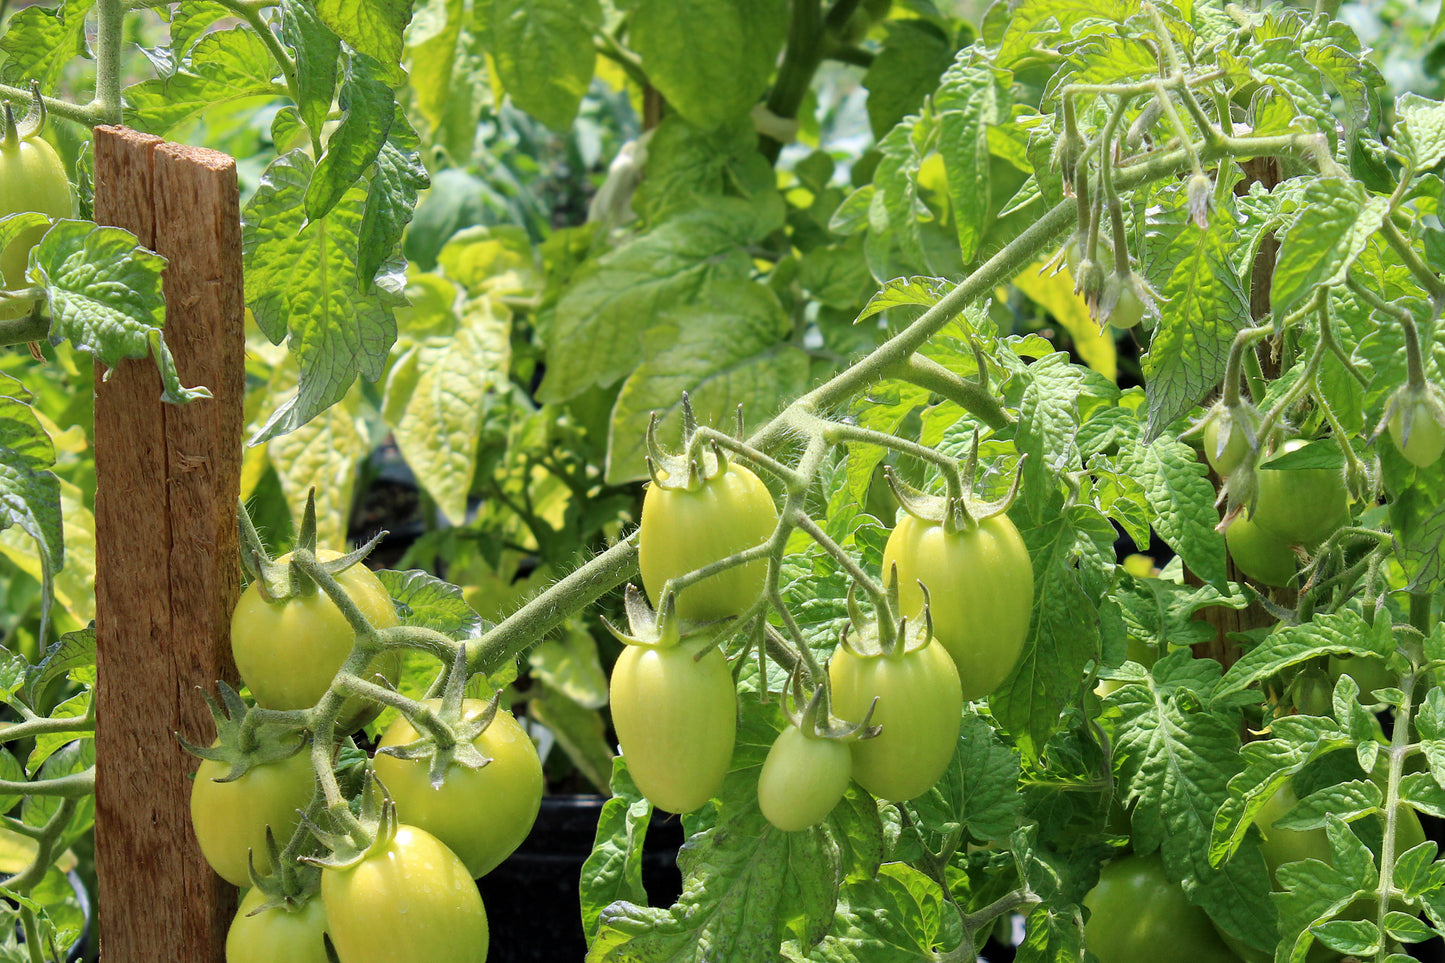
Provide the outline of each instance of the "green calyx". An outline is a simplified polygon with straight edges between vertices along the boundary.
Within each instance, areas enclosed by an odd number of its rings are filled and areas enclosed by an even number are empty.
[[[342,826],[338,829],[328,829],[307,818],[302,820],[328,853],[300,857],[301,861],[320,868],[340,871],[354,867],[373,854],[384,850],[395,837],[398,824],[394,804],[384,786],[372,771],[368,769],[360,796],[360,812],[351,817],[352,826],[346,827],[343,821],[330,814],[323,814],[325,821]]]
[[[727,472],[728,462],[725,451],[713,440],[704,445],[698,434],[698,423],[687,392],[682,393],[682,446],[680,452],[673,454],[663,448],[657,438],[657,413],[652,413],[646,435],[646,455],[645,460],[652,483],[664,488],[697,491],[709,480]],[[741,440],[743,434],[742,411],[739,405],[736,436]]]
[[[477,749],[475,742],[492,723],[497,714],[502,693],[499,689],[489,701],[481,714],[469,717],[464,711],[465,689],[468,678],[466,646],[458,646],[456,656],[448,672],[440,707],[436,710],[421,704],[411,720],[420,737],[407,745],[383,747],[379,752],[406,760],[429,760],[428,776],[432,788],[439,790],[452,764],[475,770],[483,768],[492,761]],[[420,724],[420,716],[428,716],[425,724]],[[438,733],[445,733],[450,738],[440,738]]]
[[[934,639],[930,599],[927,587],[920,583],[924,598],[921,619],[911,620],[906,616],[892,622],[891,612],[899,610],[896,565],[889,575],[886,588],[887,613],[879,612],[875,618],[865,615],[858,604],[855,587],[850,585],[847,596],[847,606],[850,622],[841,631],[839,642],[858,656],[896,658],[925,647]]]
[[[0,150],[11,151],[18,149],[20,142],[39,136],[43,131],[47,118],[47,113],[38,82],[32,80],[30,86],[32,98],[31,106],[23,122],[17,120],[12,103],[8,100],[3,102],[3,134],[0,134]]]
[[[1213,406],[1200,423],[1206,460],[1222,476],[1227,478],[1242,466],[1255,463],[1263,440],[1260,435],[1263,419],[1261,412],[1248,400],[1240,398],[1230,405],[1222,401]]]
[[[268,825],[266,835],[266,846],[269,858],[268,865],[273,867],[271,874],[263,876],[256,871],[254,853],[251,858],[250,874],[252,887],[260,891],[266,898],[255,912],[280,909],[286,912],[298,912],[313,899],[319,899],[320,867],[302,859],[283,859],[281,851]]]
[[[216,727],[217,736],[214,745],[202,747],[180,738],[183,747],[194,756],[220,763],[228,767],[227,773],[216,781],[229,782],[241,778],[252,768],[277,762],[295,755],[309,744],[306,734],[294,727],[268,723],[254,724],[247,722],[251,709],[233,688],[221,681],[218,685],[221,696],[220,703],[208,692],[203,692]]]
[[[273,560],[269,555],[243,503],[239,507],[243,564],[248,576],[256,582],[258,591],[267,602],[279,602],[287,599],[312,597],[321,590],[315,579],[304,568],[308,560],[333,578],[365,559],[387,533],[383,531],[352,552],[322,561],[316,554],[316,523],[315,488],[309,490],[295,549],[285,561]]]
[[[1018,496],[1024,458],[1020,460],[1008,491],[1003,498],[988,503],[972,499],[965,493],[973,490],[977,479],[977,434],[974,444],[963,467],[960,493],[940,496],[921,491],[900,478],[889,468],[884,468],[885,480],[904,511],[921,521],[944,526],[946,533],[955,534],[972,530],[980,521],[1007,512]]]
[[[823,679],[809,697],[802,686],[802,667],[800,663],[791,674],[791,707],[784,707],[790,721],[805,737],[843,741],[856,741],[876,737],[882,727],[870,724],[878,699],[874,698],[862,720],[855,724],[838,719],[831,714],[831,698],[829,677],[825,668]]]
[[[651,608],[644,593],[629,582],[625,589],[624,602],[629,628],[625,632],[603,616],[602,623],[616,639],[627,645],[657,648],[670,648],[677,645],[683,640],[697,636],[716,626],[719,622],[691,623],[684,630],[681,619],[677,616],[675,595],[669,591],[664,595],[656,613]],[[708,647],[703,647],[698,654],[699,659]]]

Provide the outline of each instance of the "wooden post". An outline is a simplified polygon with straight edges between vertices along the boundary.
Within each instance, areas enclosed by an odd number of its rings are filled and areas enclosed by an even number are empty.
[[[215,397],[179,407],[162,403],[160,380],[153,360],[125,361],[106,375],[97,369],[95,409],[98,682],[96,688],[96,865],[104,963],[221,963],[236,894],[203,862],[189,820],[189,777],[198,763],[179,747],[177,732],[200,744],[213,739],[213,725],[197,687],[236,678],[229,645],[229,616],[239,592],[237,507],[243,430],[244,314],[238,187],[234,162],[222,153],[173,145],[123,128],[95,129],[96,221],[133,231],[144,245],[170,259],[163,281],[167,307],[164,335],[184,385],[206,385]]]

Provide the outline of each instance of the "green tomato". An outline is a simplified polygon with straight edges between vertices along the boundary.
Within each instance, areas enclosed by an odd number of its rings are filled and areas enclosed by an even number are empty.
[[[929,589],[934,634],[956,664],[964,700],[972,701],[993,692],[1013,670],[1027,638],[1034,593],[1032,564],[1026,547],[1014,524],[1002,513],[982,520],[970,530],[949,534],[943,526],[905,514],[890,535],[883,552],[883,572],[886,579],[896,563],[901,613],[913,619],[921,615],[924,602],[921,580]]]
[[[1395,673],[1390,670],[1385,660],[1376,657],[1331,655],[1328,661],[1328,671],[1333,681],[1337,682],[1342,675],[1349,675],[1359,687],[1358,701],[1367,705],[1376,703],[1371,694],[1377,689],[1398,687],[1400,680]]]
[[[1349,520],[1348,495],[1343,471],[1339,469],[1270,470],[1266,465],[1258,474],[1258,497],[1253,519],[1262,528],[1291,544],[1315,545]],[[1282,445],[1281,454],[1286,454],[1307,445],[1303,439],[1293,439]]]
[[[658,808],[675,813],[688,813],[702,806],[719,791],[730,766],[736,733],[737,705],[735,684],[726,660],[718,649],[710,646],[700,659],[695,659],[697,647],[686,643],[665,647],[627,645],[614,666],[610,686],[613,723],[624,760],[640,792]]]
[[[1222,477],[1228,476],[1242,463],[1249,450],[1249,444],[1244,431],[1231,417],[1228,409],[1218,405],[1209,415],[1203,428],[1204,454],[1211,467]]]
[[[1103,963],[1153,963],[1165,957],[1166,948],[1188,948],[1188,963],[1238,963],[1237,958],[1220,939],[1205,911],[1189,902],[1180,886],[1167,877],[1159,855],[1127,856],[1108,863],[1102,868],[1099,882],[1086,896],[1082,904],[1090,911],[1084,930],[1085,946]]]
[[[1270,798],[1255,816],[1254,823],[1261,833],[1261,849],[1272,880],[1278,889],[1277,873],[1286,864],[1308,859],[1332,863],[1331,848],[1324,828],[1297,830],[1275,826],[1276,822],[1288,814],[1299,802],[1289,784],[1285,783]]]
[[[356,635],[336,604],[320,590],[310,596],[267,602],[254,582],[242,594],[234,610],[231,625],[231,647],[239,673],[260,706],[275,709],[300,709],[313,707],[328,690],[338,669],[350,654]],[[337,576],[337,581],[375,628],[396,627],[400,623],[389,594],[375,574],[358,562]],[[355,731],[375,717],[382,707],[366,700],[354,697],[343,704],[337,727],[343,734]],[[401,653],[393,649],[378,656],[368,667],[368,673],[379,673],[394,684],[400,676]],[[340,553],[321,549],[316,558],[325,562],[340,557]],[[291,557],[288,553],[276,561],[284,564]]]
[[[1107,320],[1108,324],[1114,328],[1124,330],[1138,325],[1144,316],[1144,305],[1132,288],[1126,287],[1120,291],[1117,301]],[[1077,279],[1080,266],[1082,262],[1080,244],[1075,240],[1069,242],[1065,249],[1065,260],[1071,277]],[[1106,275],[1112,274],[1114,267],[1114,259],[1112,248],[1101,238],[1096,250],[1094,260],[1103,267]]]
[[[1132,635],[1128,637],[1126,646],[1127,660],[1137,663],[1147,668],[1152,668],[1159,656],[1152,645],[1137,637]],[[1126,685],[1123,681],[1110,679],[1100,679],[1095,688],[1095,693],[1101,698],[1111,694]]]
[[[434,788],[429,779],[429,759],[406,760],[378,752],[374,759],[374,770],[395,803],[399,819],[434,834],[460,858],[475,879],[494,869],[523,842],[535,822],[544,788],[540,759],[530,738],[510,712],[500,711],[473,743],[490,762],[479,770],[452,763],[439,786]],[[388,728],[377,748],[406,746],[419,738],[409,721],[401,717]],[[468,719],[481,715],[487,704],[480,700],[464,700],[463,711]],[[441,700],[428,700],[426,704],[437,709]]]
[[[639,537],[639,563],[644,586],[654,606],[658,605],[665,582],[768,541],[777,525],[777,511],[769,490],[748,468],[731,461],[725,470],[704,481],[695,491],[650,484],[644,498]],[[690,621],[709,621],[739,615],[753,605],[763,592],[767,561],[759,559],[717,574],[687,588],[676,598],[677,616]]]
[[[239,887],[251,886],[247,854],[254,859],[257,872],[266,876],[271,870],[265,839],[268,825],[279,848],[284,846],[299,825],[301,812],[310,804],[315,790],[315,779],[308,753],[305,748],[293,755],[273,763],[252,767],[238,779],[227,782],[213,781],[228,774],[228,767],[213,760],[202,760],[192,783],[190,805],[193,828],[204,858],[221,877]]]
[[[268,898],[260,889],[252,889],[243,898],[228,931],[225,948],[225,963],[330,963],[324,941],[327,925],[326,911],[320,898],[313,898],[300,907],[293,909],[275,907],[255,913]]]
[[[851,779],[851,754],[849,746],[837,739],[821,738],[806,734],[796,726],[788,726],[776,739],[765,760],[759,780],[758,796],[761,812],[774,827],[789,832],[805,829],[824,820],[841,799]]]
[[[1143,303],[1133,289],[1126,286],[1120,292],[1117,300],[1107,319],[1107,323],[1113,328],[1124,330],[1137,326],[1143,319],[1145,309]]]
[[[7,146],[0,139],[0,217],[27,212],[40,212],[52,218],[69,218],[75,215],[76,200],[68,182],[64,164],[49,143],[37,135],[19,140],[14,146]],[[48,230],[48,225],[24,231],[0,252],[0,271],[3,275],[3,287],[13,289],[29,286],[25,274],[30,252]],[[0,320],[20,318],[31,312],[32,302],[0,300]]]
[[[1241,513],[1231,523],[1225,534],[1228,553],[1238,569],[1254,582],[1267,586],[1288,587],[1295,578],[1298,561],[1289,543],[1277,537]]]
[[[1413,403],[1413,414],[1409,438],[1404,438],[1404,411],[1399,407],[1391,416],[1388,423],[1389,433],[1395,445],[1408,461],[1418,467],[1427,467],[1434,464],[1445,450],[1445,430],[1435,419],[1428,404],[1423,399]]]
[[[893,801],[909,800],[931,789],[947,768],[956,749],[963,702],[956,668],[948,653],[935,638],[908,651],[901,644],[892,655],[862,655],[845,642],[836,648],[828,670],[832,688],[834,714],[850,722],[861,722],[876,696],[878,702],[871,721],[882,728],[877,737],[852,743],[853,777],[874,796]]]
[[[488,921],[478,888],[462,861],[434,836],[418,828],[403,824],[397,826],[394,838],[348,868],[323,868],[321,890],[337,958],[344,963],[398,963],[402,961],[425,961],[429,963],[485,963],[489,944]]]

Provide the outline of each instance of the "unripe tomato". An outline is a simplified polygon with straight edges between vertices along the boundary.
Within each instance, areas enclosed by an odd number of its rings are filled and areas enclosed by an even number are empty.
[[[1366,656],[1343,656],[1331,655],[1328,661],[1328,670],[1332,679],[1337,682],[1342,675],[1348,675],[1355,681],[1359,688],[1358,700],[1365,704],[1373,704],[1375,700],[1371,694],[1374,690],[1389,687],[1398,687],[1400,680],[1383,659]]]
[[[1206,420],[1203,431],[1204,453],[1209,465],[1222,477],[1228,476],[1242,463],[1249,450],[1249,444],[1244,431],[1231,417],[1227,408],[1221,407],[1216,408]]]
[[[1258,473],[1258,498],[1252,520],[1269,532],[1291,544],[1315,545],[1345,523],[1349,517],[1347,489],[1343,471],[1339,469],[1270,470],[1266,467]],[[1291,439],[1282,446],[1281,454],[1286,454],[1307,445],[1303,439]]]
[[[1132,288],[1125,286],[1119,291],[1117,300],[1107,320],[1108,325],[1121,330],[1131,328],[1139,324],[1144,314],[1144,305]],[[1112,248],[1101,239],[1095,250],[1094,261],[1103,268],[1106,278],[1113,274],[1115,266]],[[1076,279],[1082,262],[1080,245],[1074,239],[1065,247],[1065,260],[1071,276]]]
[[[1125,856],[1103,866],[1098,884],[1086,896],[1082,904],[1091,912],[1084,928],[1085,946],[1103,963],[1143,963],[1160,959],[1164,947],[1187,948],[1187,954],[1179,957],[1193,963],[1239,963],[1218,935],[1205,911],[1189,902],[1180,886],[1167,877],[1159,855]]]
[[[474,878],[485,875],[512,853],[529,834],[539,810],[544,785],[541,764],[532,740],[510,712],[498,711],[489,725],[473,742],[490,763],[478,770],[453,763],[449,768],[440,787],[430,785],[428,759],[405,760],[379,752],[374,759],[374,769],[395,803],[399,819],[433,833],[461,859]],[[419,738],[410,721],[400,718],[389,727],[377,748],[408,745]],[[465,699],[462,710],[467,718],[477,718],[486,708],[485,701]],[[432,709],[440,706],[440,700],[427,700]]]
[[[321,888],[333,943],[340,963],[400,963],[404,960],[431,963],[485,963],[489,944],[488,921],[478,888],[462,861],[435,837],[418,828],[401,823],[391,841],[349,868],[323,868]]]
[[[1298,560],[1289,544],[1262,528],[1244,514],[1240,514],[1231,523],[1225,534],[1228,553],[1238,569],[1253,581],[1267,586],[1288,587],[1295,577]]]
[[[1289,783],[1285,783],[1265,804],[1253,819],[1261,834],[1261,849],[1272,880],[1278,888],[1277,875],[1280,867],[1286,864],[1307,859],[1314,859],[1328,863],[1332,862],[1331,850],[1326,832],[1323,828],[1296,830],[1275,826],[1276,822],[1288,814],[1299,802]]]
[[[1033,571],[1028,551],[1014,524],[1003,514],[984,519],[968,530],[949,534],[942,525],[918,519],[905,513],[890,535],[883,553],[883,571],[886,579],[896,563],[900,610],[912,619],[921,615],[924,601],[920,580],[928,587],[935,636],[956,663],[964,700],[971,701],[991,693],[1013,670],[1027,637],[1033,599]]]
[[[658,808],[675,813],[688,813],[700,807],[717,793],[729,768],[735,740],[737,715],[736,688],[726,660],[718,648],[708,648],[702,658],[695,660],[696,646],[685,643],[664,647],[627,645],[614,666],[610,686],[613,723],[624,759],[640,792]]]
[[[75,215],[75,197],[68,182],[64,164],[49,143],[38,136],[21,139],[13,146],[8,146],[0,138],[0,217],[27,212],[39,212],[54,218],[69,218]],[[2,287],[9,289],[26,287],[25,273],[30,251],[49,228],[42,226],[24,232],[0,252],[0,273],[4,274]],[[21,318],[31,310],[31,302],[0,300],[0,320]]]
[[[1121,288],[1117,299],[1107,319],[1107,323],[1113,328],[1124,330],[1137,326],[1142,320],[1144,316],[1144,304],[1131,287],[1126,285]]]
[[[639,566],[649,599],[657,607],[665,582],[767,541],[777,525],[777,509],[766,486],[748,468],[730,461],[726,469],[705,481],[695,490],[650,484],[645,495],[639,534]],[[685,589],[676,600],[677,616],[690,621],[708,621],[739,615],[757,601],[764,587],[766,560],[756,560],[712,576]]]
[[[862,721],[875,697],[879,700],[871,722],[882,727],[879,736],[852,743],[853,777],[871,794],[890,801],[907,801],[929,790],[948,767],[957,744],[963,702],[954,662],[936,638],[907,652],[901,643],[892,655],[861,655],[845,642],[836,648],[829,667],[835,715],[850,722]]]
[[[260,706],[281,710],[311,708],[325,695],[338,669],[350,654],[356,635],[336,604],[319,589],[314,595],[267,602],[254,582],[242,594],[234,610],[231,626],[232,651],[239,673]],[[358,562],[335,578],[374,627],[385,628],[400,624],[389,594],[375,574]],[[381,706],[355,697],[344,704],[338,719],[338,729],[343,732],[355,731],[378,714]],[[401,653],[393,649],[381,654],[368,666],[368,673],[380,673],[395,684],[400,675]],[[322,562],[340,557],[340,553],[321,549],[316,556]],[[276,560],[283,564],[292,557],[288,553]]]
[[[837,739],[821,738],[806,734],[796,726],[788,726],[776,739],[765,760],[759,780],[758,796],[761,812],[774,827],[789,832],[805,829],[825,819],[841,799],[851,779],[851,755],[849,745]]]
[[[305,750],[273,763],[253,767],[235,781],[214,782],[228,772],[230,767],[212,760],[202,760],[192,783],[190,802],[192,825],[203,856],[219,876],[239,887],[249,887],[248,852],[253,859],[258,872],[265,876],[271,869],[265,841],[268,825],[278,845],[283,847],[299,825],[301,813],[310,803],[316,786],[309,753]]]
[[[1404,437],[1404,411],[1398,408],[1391,416],[1388,423],[1388,430],[1395,445],[1407,460],[1418,467],[1427,467],[1434,464],[1445,450],[1445,429],[1436,421],[1428,404],[1423,399],[1413,403],[1413,415],[1408,442]]]
[[[242,900],[228,931],[225,949],[226,963],[329,963],[324,941],[327,925],[326,911],[321,898],[313,898],[300,908],[293,910],[277,907],[252,915],[268,898],[260,889],[252,889]]]
[[[1277,879],[1278,870],[1286,864],[1312,858],[1333,866],[1333,859],[1327,833],[1322,827],[1305,830],[1295,830],[1276,827],[1275,823],[1289,813],[1299,801],[1287,782],[1270,799],[1255,817],[1254,823],[1261,831],[1261,849],[1276,889],[1280,888]],[[1398,808],[1396,839],[1396,854],[1400,853],[1426,840],[1414,809],[1403,805]],[[1336,917],[1343,920],[1373,920],[1377,918],[1378,900],[1369,898],[1359,898],[1343,908]],[[1316,940],[1312,945],[1307,958],[1308,963],[1328,963],[1341,959],[1341,955]]]
[[[1147,668],[1152,668],[1158,659],[1158,654],[1153,646],[1136,636],[1130,635],[1127,640],[1126,646],[1127,660],[1137,663]],[[1095,688],[1095,693],[1101,698],[1105,697],[1122,688],[1125,683],[1119,680],[1107,679],[1100,679]]]

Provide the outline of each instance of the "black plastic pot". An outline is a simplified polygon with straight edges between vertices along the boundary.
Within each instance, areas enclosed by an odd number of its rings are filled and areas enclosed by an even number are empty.
[[[604,798],[589,796],[544,796],[538,819],[529,837],[513,855],[478,882],[492,924],[489,963],[579,963],[587,954],[579,910],[579,882],[583,864],[591,851]],[[681,876],[675,858],[684,838],[678,817],[655,813],[647,834],[643,857],[643,877],[651,905],[671,905],[681,892]]]

